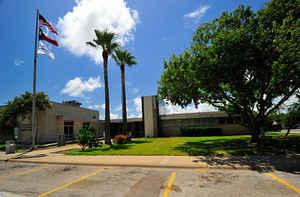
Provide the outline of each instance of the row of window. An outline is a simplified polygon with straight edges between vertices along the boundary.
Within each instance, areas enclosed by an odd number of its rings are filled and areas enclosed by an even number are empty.
[[[226,117],[220,117],[222,118],[218,118],[218,123],[221,124],[240,124],[241,122],[241,117],[232,117],[234,118]]]

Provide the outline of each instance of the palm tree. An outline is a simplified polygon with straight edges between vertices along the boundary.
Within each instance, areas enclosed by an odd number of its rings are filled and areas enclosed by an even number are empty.
[[[135,57],[131,55],[131,53],[127,50],[121,50],[119,49],[114,51],[116,52],[113,54],[112,55],[113,58],[120,67],[121,73],[121,77],[122,95],[122,110],[123,128],[123,133],[126,134],[127,130],[127,119],[126,100],[125,79],[125,65],[127,65],[130,67],[136,64]]]
[[[91,42],[86,42],[86,44],[90,46],[95,48],[100,47],[102,48],[103,66],[104,73],[105,91],[105,144],[111,144],[110,125],[110,113],[109,96],[108,77],[107,70],[107,66],[108,58],[113,52],[115,50],[121,45],[119,43],[115,41],[116,37],[116,34],[107,30],[102,31],[96,30],[95,29],[96,38]]]

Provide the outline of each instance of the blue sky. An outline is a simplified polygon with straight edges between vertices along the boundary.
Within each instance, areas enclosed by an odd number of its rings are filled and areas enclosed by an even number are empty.
[[[32,91],[35,15],[35,9],[39,8],[41,14],[49,20],[59,32],[59,37],[49,32],[48,36],[57,39],[60,44],[59,48],[46,43],[48,47],[55,55],[55,60],[51,61],[46,55],[38,55],[38,69],[37,90],[46,92],[52,101],[77,100],[83,103],[83,107],[98,109],[103,119],[104,89],[102,62],[99,50],[95,51],[85,46],[84,42],[92,40],[94,36],[93,30],[108,28],[117,32],[123,49],[128,49],[136,57],[137,65],[126,70],[128,113],[129,117],[140,116],[140,96],[156,95],[158,81],[163,71],[163,58],[168,59],[173,53],[178,54],[189,46],[194,32],[199,25],[220,16],[223,11],[232,11],[241,4],[249,5],[255,10],[263,8],[265,1],[261,0],[187,0],[183,1],[167,0],[153,0],[149,1],[143,0],[80,0],[76,1],[70,0],[28,0],[24,1],[16,0],[0,0],[1,30],[1,45],[0,52],[1,56],[0,93],[0,105],[27,91]],[[120,71],[113,60],[109,60],[109,83],[112,119],[120,117],[121,92]],[[197,110],[192,105],[182,110],[177,106],[169,105],[165,107],[165,113],[173,113],[203,111],[210,111],[215,109],[203,103]]]

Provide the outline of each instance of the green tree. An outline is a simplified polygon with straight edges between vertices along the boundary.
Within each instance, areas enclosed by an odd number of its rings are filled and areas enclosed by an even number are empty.
[[[91,148],[98,146],[98,141],[96,137],[95,130],[93,127],[83,127],[85,128],[81,128],[78,135],[78,143],[81,147],[81,150],[84,151],[85,151],[88,146],[89,149],[93,149]]]
[[[260,142],[260,138],[264,133],[263,125],[268,117],[293,95],[299,92],[300,82],[299,43],[300,45],[299,31],[300,24],[297,0],[274,0],[267,3],[264,8],[255,13],[248,7],[240,6],[231,13],[225,12],[218,18],[209,23],[199,26],[195,33],[190,48],[178,56],[173,55],[168,61],[164,60],[164,71],[159,82],[158,92],[161,97],[168,100],[174,104],[185,106],[189,104],[209,103],[219,110],[224,111],[230,114],[235,113],[241,114],[242,124],[252,131],[252,142]]]
[[[117,64],[120,68],[121,72],[121,78],[122,96],[122,110],[123,128],[123,133],[126,134],[127,132],[127,118],[126,101],[126,97],[125,78],[125,65],[127,65],[129,67],[136,64],[135,57],[131,55],[131,53],[127,50],[120,50],[120,49],[115,51],[115,54],[112,55]]]
[[[108,30],[101,31],[97,30],[95,30],[96,37],[97,38],[90,42],[86,42],[87,45],[95,48],[100,47],[101,47],[102,51],[103,63],[104,76],[105,88],[105,143],[107,144],[111,144],[110,123],[110,112],[109,95],[108,78],[107,69],[108,57],[113,53],[115,49],[119,48],[120,44],[119,43],[115,41],[117,35],[113,32],[109,32]]]
[[[13,129],[18,126],[17,123],[17,119],[19,116],[24,119],[24,117],[32,112],[32,97],[33,97],[32,93],[31,93],[27,91],[25,93],[20,95],[19,97],[15,97],[12,101],[8,101],[6,106],[3,107],[0,111],[0,134],[4,138],[13,138]],[[51,108],[51,103],[47,95],[43,92],[38,92],[36,95],[36,106],[38,111],[44,111],[50,108]],[[37,138],[37,133],[36,136]]]

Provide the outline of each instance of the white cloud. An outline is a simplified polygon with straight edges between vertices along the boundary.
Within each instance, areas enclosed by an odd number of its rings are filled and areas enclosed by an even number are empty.
[[[63,94],[68,94],[69,96],[80,97],[84,97],[83,91],[84,92],[92,92],[97,88],[103,87],[103,85],[100,81],[100,77],[98,76],[97,78],[93,78],[91,77],[86,81],[81,81],[83,80],[79,77],[77,77],[69,81],[68,82],[65,87],[61,92]]]
[[[137,117],[141,117],[142,115],[142,106],[141,97],[137,97],[133,99],[133,100],[137,114]]]
[[[73,10],[67,13],[63,18],[59,18],[58,24],[58,28],[61,33],[60,37],[60,41],[64,47],[66,47],[69,51],[78,56],[86,55],[99,64],[102,60],[101,51],[87,46],[85,42],[95,39],[94,29],[102,30],[107,29],[114,32],[118,35],[118,41],[123,45],[133,39],[133,32],[137,23],[139,22],[139,16],[137,11],[128,7],[127,6],[125,0],[76,0],[76,4],[73,8]]]
[[[118,114],[115,114],[111,113],[110,116],[111,119],[120,119],[122,117]]]
[[[177,114],[184,113],[203,112],[208,112],[217,111],[217,109],[212,106],[208,104],[199,104],[197,110],[196,107],[194,105],[190,105],[184,108],[179,107],[181,106],[176,105],[172,105],[171,103],[164,101],[164,104],[160,104],[159,107],[159,113],[162,114]],[[142,106],[141,97],[137,97],[133,99],[133,101],[135,110],[130,110],[130,113],[128,114],[128,118],[142,117]]]
[[[133,103],[133,108],[127,108],[127,112],[129,112],[128,117],[129,118],[133,118],[142,117],[142,106],[141,97],[138,97],[134,98],[135,99],[129,101],[128,103],[134,102]]]
[[[137,116],[134,114],[129,114],[128,113],[127,118],[135,118]]]
[[[95,110],[98,110],[96,109],[100,110],[100,109],[104,111],[102,112],[100,112],[100,117],[98,117],[102,120],[106,119],[105,118],[105,111],[104,113],[105,108],[105,104],[100,105],[98,104],[94,104],[96,105],[91,105],[87,107],[87,108]],[[118,114],[110,113],[110,119],[119,119],[121,118],[120,114]]]
[[[172,105],[172,104],[165,101],[165,104],[160,104],[159,108],[160,114],[175,114],[186,113],[203,112],[208,112],[217,111],[217,109],[212,106],[208,104],[199,104],[197,107],[197,109],[194,105],[190,105],[184,108],[179,107],[181,106],[176,105]]]
[[[139,89],[137,88],[130,88],[130,91],[134,94],[135,94],[139,93]]]
[[[113,109],[115,110],[113,111],[121,111],[122,109],[122,105],[121,104],[119,105]]]
[[[88,106],[88,108],[93,109],[103,109],[104,111],[105,107],[105,104],[100,105],[94,104],[96,105],[92,105]]]
[[[202,17],[203,17],[206,12],[210,7],[211,6],[206,5],[205,6],[201,6],[196,10],[190,13],[185,14],[184,17],[184,18],[189,19],[193,19],[197,21],[195,22],[199,22]]]
[[[24,64],[24,61],[18,58],[17,57],[14,61],[14,63],[16,66],[20,66],[20,65]]]

